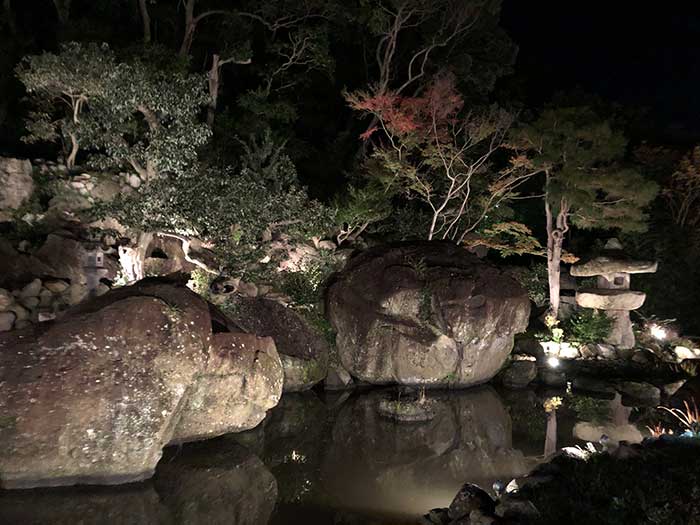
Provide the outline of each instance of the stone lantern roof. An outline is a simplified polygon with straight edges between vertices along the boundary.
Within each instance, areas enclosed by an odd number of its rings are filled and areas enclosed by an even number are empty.
[[[585,262],[572,266],[570,272],[572,276],[577,277],[609,276],[615,274],[630,274],[653,273],[657,271],[658,262],[632,260],[625,255],[618,240],[613,238],[606,243],[603,254]]]

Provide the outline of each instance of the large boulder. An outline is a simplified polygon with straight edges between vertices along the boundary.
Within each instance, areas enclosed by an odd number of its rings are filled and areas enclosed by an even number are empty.
[[[178,443],[205,439],[228,433],[252,429],[265,418],[266,411],[277,405],[282,391],[284,374],[274,342],[271,338],[242,333],[214,333],[212,339],[209,357],[204,373],[197,377],[185,402],[182,414],[177,424],[171,443]]]
[[[31,164],[28,160],[12,158],[0,157],[0,222],[12,220],[13,213],[17,211],[23,204],[29,200],[34,190],[34,183],[32,175],[32,168]]]
[[[247,298],[241,297],[236,299],[234,311],[231,315],[235,322],[247,332],[263,336],[271,336],[274,340],[284,368],[284,392],[308,390],[326,377],[329,358],[329,345],[323,336],[311,326],[309,322],[293,309],[275,301],[263,298]]]
[[[276,402],[281,394],[281,364],[269,342],[264,355],[256,345],[234,348],[227,334],[212,334],[214,322],[209,304],[185,287],[149,278],[133,286],[117,289],[71,310],[59,322],[50,322],[0,335],[0,440],[0,485],[5,488],[83,484],[115,484],[150,478],[165,446],[173,440],[197,439],[256,424],[267,407]],[[247,396],[250,406],[243,403],[226,415],[218,406],[232,407],[231,392],[205,386],[208,374],[225,381],[235,375],[240,383],[246,375],[254,376],[257,385],[232,391],[234,396]],[[196,400],[213,405],[195,418],[191,414]],[[268,387],[267,396],[260,395],[261,383]],[[228,328],[216,322],[219,332]]]
[[[329,288],[327,298],[327,313],[336,331],[338,352],[342,365],[356,378],[371,383],[465,387],[483,383],[491,379],[501,367],[513,348],[514,335],[526,329],[530,310],[528,295],[517,282],[465,250],[450,243],[424,242],[385,246],[369,250],[351,259]]]

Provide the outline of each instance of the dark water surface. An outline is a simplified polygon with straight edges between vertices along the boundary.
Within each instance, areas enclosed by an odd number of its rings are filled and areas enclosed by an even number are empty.
[[[428,422],[399,423],[378,413],[380,400],[398,396],[396,390],[384,389],[338,394],[319,393],[287,394],[259,427],[249,432],[167,449],[152,481],[120,487],[43,489],[23,491],[0,491],[0,524],[168,524],[297,525],[411,524],[433,507],[447,507],[463,482],[470,481],[489,489],[495,480],[507,481],[524,474],[558,448],[599,440],[603,433],[615,440],[641,441],[653,409],[624,407],[619,398],[600,399],[563,392],[501,391],[485,387],[463,391],[438,391],[426,393],[436,416]],[[543,404],[557,396],[562,404],[554,411],[546,412]]]

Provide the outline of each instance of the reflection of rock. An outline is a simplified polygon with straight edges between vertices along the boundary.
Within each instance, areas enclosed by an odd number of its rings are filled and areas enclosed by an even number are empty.
[[[380,415],[402,422],[421,422],[428,421],[434,418],[436,414],[432,402],[416,400],[404,401],[406,400],[396,400],[382,399],[378,404],[377,409]]]
[[[53,489],[40,492],[30,491],[17,491],[0,494],[0,523],[7,524],[59,525],[103,525],[107,524],[134,525],[150,525],[158,523],[169,523],[166,510],[152,486],[151,484],[116,487],[69,489]]]
[[[398,424],[379,415],[377,407],[387,393],[373,392],[348,400],[339,414],[333,430],[333,442],[323,464],[322,475],[325,489],[346,505],[381,510],[404,509],[408,512],[422,513],[427,508],[447,505],[466,480],[488,487],[497,478],[508,479],[525,473],[528,469],[524,455],[512,449],[510,416],[494,390],[483,388],[473,391],[429,394],[428,398],[433,401],[436,414],[431,421],[413,424],[405,423]]]
[[[327,302],[328,315],[337,333],[338,353],[343,366],[355,377],[374,384],[414,384],[471,386],[492,379],[513,348],[513,335],[526,329],[530,308],[527,294],[514,280],[460,248],[448,243],[416,243],[379,247],[362,253],[351,260],[329,288]]]
[[[277,499],[277,483],[274,477],[266,468],[260,459],[244,448],[227,438],[216,441],[186,445],[182,450],[171,451],[160,464],[154,481],[155,487],[169,513],[169,523],[188,525],[264,525],[269,521]]]
[[[181,449],[168,449],[164,459],[159,465],[153,482],[119,487],[93,487],[46,489],[39,491],[16,491],[4,493],[0,496],[0,523],[6,524],[97,525],[113,524],[134,525],[170,524],[177,525],[263,525],[268,522],[276,503],[277,487],[275,479],[258,458],[242,447],[225,439],[204,443],[188,445]]]
[[[261,358],[254,347],[232,349],[221,344],[220,337],[233,337],[241,334],[212,334],[212,315],[206,302],[185,287],[155,279],[118,289],[73,309],[58,322],[37,325],[27,330],[0,334],[0,444],[0,483],[7,488],[84,484],[113,484],[141,480],[151,476],[165,444],[169,442],[183,412],[193,407],[188,395],[197,378],[208,375],[254,377],[257,384],[235,392],[250,405],[237,410],[264,410],[270,403],[259,402],[261,388],[264,395],[277,398],[281,395],[282,369],[273,347]],[[190,426],[179,436],[180,440],[220,433],[222,428],[228,429],[232,418],[240,431],[243,421],[259,421],[261,414],[251,418],[240,418],[236,411],[214,411],[215,418],[193,418],[198,424],[194,432]],[[211,389],[204,398],[215,407],[226,406],[231,392]]]
[[[599,442],[604,435],[614,444],[624,441],[632,443],[638,443],[642,441],[644,436],[636,426],[630,423],[629,419],[632,409],[623,405],[621,395],[616,393],[614,399],[609,402],[610,416],[609,420],[605,421],[596,421],[592,422],[584,421],[577,422],[574,427],[573,432],[574,437],[584,441]]]
[[[574,427],[573,434],[575,438],[588,442],[598,442],[604,434],[613,442],[627,441],[631,443],[640,443],[644,437],[640,430],[634,424],[617,425],[613,423],[608,423],[598,424],[591,422],[577,422]]]

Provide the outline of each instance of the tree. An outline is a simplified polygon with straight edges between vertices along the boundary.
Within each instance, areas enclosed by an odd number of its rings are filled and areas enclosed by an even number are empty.
[[[208,101],[204,77],[200,75],[189,75],[166,63],[161,67],[154,66],[152,61],[136,59],[128,63],[118,63],[111,86],[91,109],[90,119],[86,120],[84,134],[88,145],[99,153],[93,157],[93,163],[104,168],[131,166],[145,182],[164,175],[182,175],[195,166],[198,155],[198,148],[206,143],[211,134],[207,125],[199,121],[199,114]]]
[[[104,213],[114,216],[123,224],[140,230],[176,236],[185,242],[200,241],[212,247],[222,265],[229,273],[241,276],[253,274],[264,275],[275,268],[268,256],[269,242],[281,234],[288,236],[293,240],[304,241],[323,234],[333,223],[333,210],[310,198],[298,182],[293,164],[283,153],[273,158],[263,153],[268,162],[252,160],[241,169],[227,168],[223,170],[205,169],[170,180],[162,179],[154,181],[136,194],[122,196],[104,209]],[[262,167],[269,178],[261,177],[253,166]]]
[[[378,160],[385,173],[386,186],[426,205],[430,214],[430,222],[426,234],[427,239],[448,239],[461,243],[469,233],[482,226],[489,215],[515,195],[515,190],[534,174],[523,169],[521,164],[515,163],[498,172],[490,164],[494,153],[501,147],[512,120],[508,113],[496,107],[465,110],[463,98],[456,88],[454,76],[441,73],[428,85],[422,95],[414,97],[404,97],[393,91],[380,95],[362,92],[347,95],[348,102],[354,109],[373,115],[379,123],[361,136],[366,140],[379,133],[378,145],[372,156]]]
[[[519,160],[528,170],[541,172],[544,176],[544,202],[547,238],[547,260],[550,301],[550,315],[556,318],[558,314],[560,294],[560,273],[565,237],[571,225],[586,229],[617,229],[623,232],[645,231],[647,215],[644,210],[657,194],[657,185],[622,163],[627,145],[625,137],[588,107],[562,107],[546,109],[533,123],[521,127],[512,133],[511,142]]]
[[[54,141],[61,139],[67,152],[66,164],[70,168],[74,167],[81,141],[80,130],[82,117],[86,107],[100,97],[104,96],[114,78],[116,65],[115,57],[107,45],[90,44],[86,45],[73,42],[62,46],[59,54],[47,52],[40,55],[26,57],[16,68],[16,74],[25,87],[35,108],[31,113],[26,123],[28,135],[24,137],[25,142]]]
[[[496,79],[507,72],[515,59],[515,48],[505,33],[498,25],[501,0],[364,0],[355,16],[374,38],[369,45],[369,56],[374,58],[368,77],[374,79],[368,90],[371,96],[379,98],[392,94],[404,96],[417,93],[428,79],[444,66],[448,56],[450,65],[475,92],[487,93],[492,89]],[[376,125],[376,119],[372,119],[368,129]]]
[[[16,70],[38,109],[32,113],[27,126],[29,132],[28,141],[54,140],[60,136],[72,144],[67,160],[68,167],[74,166],[79,147],[92,150],[90,162],[104,169],[131,167],[147,182],[161,175],[185,173],[196,161],[198,148],[206,142],[211,134],[209,128],[198,120],[202,107],[208,103],[204,76],[185,74],[172,56],[152,47],[148,57],[134,59],[129,62],[118,62],[107,45],[70,43],[64,46],[59,54],[48,53],[27,57]]]
[[[693,150],[682,158],[677,169],[673,173],[662,191],[662,195],[667,204],[674,223],[681,228],[686,228],[692,232],[697,232],[700,228],[700,146],[696,146]]]

